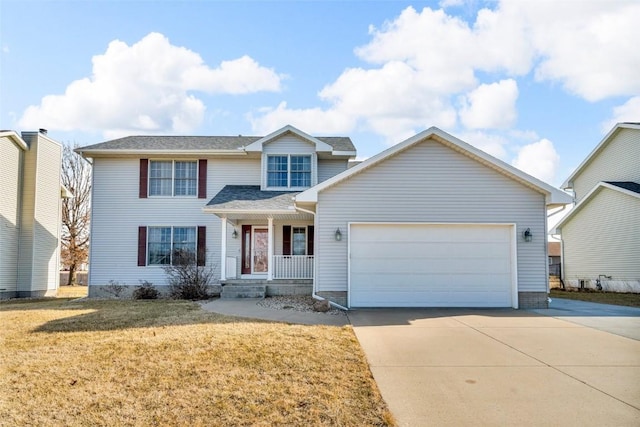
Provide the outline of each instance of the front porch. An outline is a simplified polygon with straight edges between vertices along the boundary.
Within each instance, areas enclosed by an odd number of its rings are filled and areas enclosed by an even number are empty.
[[[238,280],[264,281],[271,286],[270,282],[283,280],[308,281],[310,286],[305,285],[311,294],[315,268],[314,261],[314,237],[313,212],[296,209],[293,200],[296,192],[278,191],[262,191],[259,186],[226,186],[210,201],[204,209],[220,218],[220,279],[223,284]],[[288,284],[279,282],[280,287]]]

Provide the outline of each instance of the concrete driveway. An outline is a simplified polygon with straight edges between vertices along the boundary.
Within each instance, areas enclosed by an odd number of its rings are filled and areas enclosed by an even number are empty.
[[[401,426],[481,425],[520,426],[556,425],[561,426],[640,426],[640,341],[533,311],[503,309],[493,310],[446,309],[371,309],[349,311],[349,317],[384,398]],[[618,318],[619,326],[624,326],[624,319]]]

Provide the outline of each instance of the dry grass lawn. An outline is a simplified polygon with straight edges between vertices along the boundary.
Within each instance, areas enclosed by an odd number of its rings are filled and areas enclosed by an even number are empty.
[[[65,286],[59,286],[57,294],[57,298],[77,298],[86,297],[88,294],[88,286],[69,286],[63,285]]]
[[[308,326],[252,321],[203,312],[197,304],[183,301],[73,301],[61,298],[44,300],[16,300],[0,302],[0,391],[0,425],[92,426],[121,425],[144,426],[153,425],[226,426],[304,425],[377,426],[394,424],[369,370],[363,353],[350,327]]]
[[[552,289],[550,293],[551,298],[562,298],[578,300],[597,303],[609,304],[636,307],[640,307],[640,293],[622,293],[606,292],[591,290],[586,290],[582,291],[572,290],[567,291],[559,289]]]

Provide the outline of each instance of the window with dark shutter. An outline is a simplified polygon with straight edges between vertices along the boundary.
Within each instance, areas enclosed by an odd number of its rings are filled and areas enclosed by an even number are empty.
[[[147,198],[148,190],[147,191],[148,181],[148,159],[140,159],[139,176],[139,198]]]
[[[283,226],[283,255],[291,255],[291,227],[290,225],[287,225]]]
[[[146,266],[146,257],[147,235],[147,228],[140,225],[138,233],[138,266]]]
[[[200,159],[198,162],[198,198],[206,198],[207,194],[207,187],[206,183],[207,179],[207,159]]]
[[[197,226],[197,266],[205,266],[206,248],[206,226]]]

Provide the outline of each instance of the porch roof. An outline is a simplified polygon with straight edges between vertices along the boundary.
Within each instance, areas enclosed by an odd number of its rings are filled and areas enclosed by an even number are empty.
[[[261,191],[260,186],[238,185],[227,185],[208,202],[203,209],[206,212],[213,213],[220,217],[225,217],[229,219],[258,219],[263,218],[312,219],[312,215],[295,210],[294,197],[300,192],[282,191]]]

